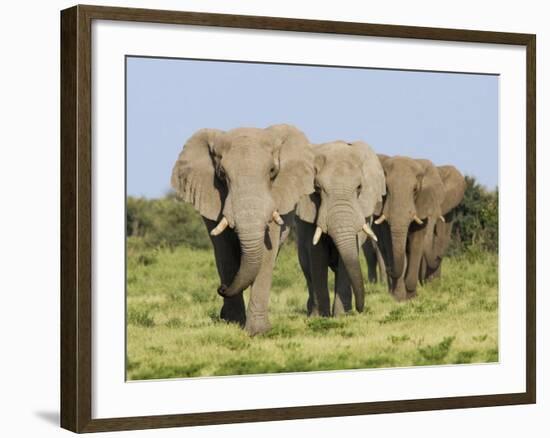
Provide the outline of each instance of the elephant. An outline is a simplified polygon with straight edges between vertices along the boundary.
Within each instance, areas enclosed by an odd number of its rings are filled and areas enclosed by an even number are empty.
[[[385,193],[385,181],[382,167],[375,153],[366,143],[359,141],[352,143],[337,141],[314,146],[315,192],[301,197],[296,208],[296,226],[299,261],[307,283],[308,291],[307,311],[309,316],[337,316],[352,310],[352,289],[355,302],[355,309],[359,312],[363,312],[365,292],[359,259],[359,248],[368,237],[377,239],[370,226],[370,218]],[[328,270],[329,266],[335,273],[335,297],[331,311],[328,285]]]
[[[367,264],[368,274],[368,281],[371,283],[377,283],[378,281],[385,282],[387,274],[386,275],[385,263],[382,256],[378,243],[372,239],[367,239],[362,247],[363,251]]]
[[[258,128],[238,128],[227,131],[212,129],[201,129],[187,141],[173,168],[171,184],[179,198],[193,205],[202,217],[211,238],[220,282],[217,293],[224,298],[220,316],[224,320],[240,324],[252,336],[269,331],[268,305],[274,266],[279,247],[286,238],[293,218],[295,207],[300,197],[313,192],[313,150],[305,134],[293,126],[281,124],[262,129]],[[243,293],[249,286],[251,290],[247,310],[244,304]]]
[[[442,219],[441,207],[443,200],[444,186],[437,168],[431,161],[400,156],[389,157],[384,155],[378,155],[383,167],[386,180],[386,193],[380,213],[373,222],[373,229],[379,240],[379,247],[385,263],[389,290],[396,300],[401,301],[415,297],[419,276],[421,259],[425,257],[432,266],[434,253],[426,250],[425,242],[432,242],[434,228],[437,221]]]
[[[432,240],[426,239],[425,255],[422,259],[420,270],[420,279],[421,283],[440,277],[442,259],[448,248],[451,240],[455,209],[463,200],[466,187],[466,182],[464,176],[453,166],[447,165],[436,167],[439,173],[444,186],[444,194],[441,208],[442,220],[437,221],[435,227]],[[431,261],[435,264],[430,265],[427,261]],[[430,252],[433,253],[430,257]]]

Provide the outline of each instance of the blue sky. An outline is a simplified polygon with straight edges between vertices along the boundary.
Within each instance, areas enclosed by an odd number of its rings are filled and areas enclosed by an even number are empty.
[[[453,164],[465,174],[474,176],[488,188],[493,189],[498,185],[498,77],[486,75],[304,66],[128,57],[127,62],[127,194],[135,196],[158,197],[168,192],[172,167],[187,138],[200,128],[215,128],[225,130],[243,126],[266,127],[273,124],[288,123],[299,127],[314,144],[340,139],[348,141],[365,140],[379,153],[431,159],[436,165]]]

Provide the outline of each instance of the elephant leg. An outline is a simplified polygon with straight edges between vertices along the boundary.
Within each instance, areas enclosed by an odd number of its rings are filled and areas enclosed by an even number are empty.
[[[240,248],[237,236],[234,231],[229,229],[220,235],[215,237],[211,237],[216,261],[216,265],[219,277],[222,284],[230,284],[239,269],[240,253]],[[243,326],[245,325],[246,315],[244,300],[242,291],[232,297],[224,298],[223,305],[220,312],[220,318],[228,322],[233,322]],[[202,218],[209,233],[217,224],[217,222]]]
[[[407,294],[407,299],[416,296],[416,291],[421,260],[423,256],[425,233],[426,229],[424,228],[417,231],[410,232],[408,238],[408,265],[406,270],[405,283]]]
[[[335,294],[332,312],[333,316],[339,316],[351,311],[352,305],[352,296],[351,283],[344,265],[340,257],[339,256],[337,268],[335,272]]]
[[[440,278],[441,276],[441,266],[442,262],[441,260],[437,268],[432,270],[428,267],[426,276],[426,280],[429,281]]]
[[[428,278],[429,274],[428,273],[428,269],[427,262],[425,257],[422,257],[421,259],[419,271],[419,280],[422,285],[426,283],[429,279]]]
[[[323,236],[318,244],[311,249],[310,268],[312,275],[312,283],[319,316],[330,317],[330,300],[328,286],[329,247],[328,249],[326,238]]]
[[[310,316],[319,316],[319,311],[317,302],[317,298],[316,298],[312,283],[311,278],[310,278],[306,276],[306,280],[308,289],[308,297],[306,305],[307,311],[307,315]]]
[[[266,235],[266,243],[261,267],[259,272],[251,287],[246,319],[245,329],[251,336],[267,332],[271,327],[268,316],[269,301],[273,270],[277,254],[278,254],[280,238],[280,228],[278,224],[270,223]]]
[[[404,277],[403,276],[397,279],[391,279],[392,283],[392,294],[394,298],[398,301],[404,301],[408,299],[408,295],[405,283]]]
[[[442,260],[448,248],[452,238],[452,229],[453,223],[451,222],[442,223],[438,221],[435,227],[434,243],[435,251],[437,258],[437,264],[434,266],[427,266],[426,273],[426,280],[432,280],[441,277],[441,266]]]
[[[317,300],[314,290],[312,280],[311,263],[311,243],[314,233],[315,226],[297,219],[296,224],[297,246],[299,263],[307,283],[308,291],[308,297],[306,305],[307,313],[308,316],[317,316],[319,315]]]
[[[377,263],[379,271],[379,278],[382,283],[386,277],[386,269],[384,260],[381,252],[378,247],[378,245],[375,245],[377,261]]]
[[[309,253],[304,253],[307,252],[299,247],[299,260],[302,271],[306,280],[308,291],[308,297],[306,307],[308,316],[318,316],[318,309],[317,300],[314,292],[310,267]]]
[[[391,237],[388,224],[385,222],[379,225],[373,224],[373,230],[378,238],[378,243],[376,243],[376,255],[380,272],[380,278],[385,280],[391,294],[393,290],[393,281],[389,274],[387,267],[391,267],[392,260],[391,241]]]
[[[391,292],[394,298],[398,301],[404,301],[408,299],[407,289],[405,282],[405,273],[407,269],[408,261],[407,255],[405,255],[403,274],[399,278],[395,278],[388,276],[389,284],[391,288]]]
[[[220,318],[228,322],[233,322],[238,323],[242,328],[245,324],[246,320],[246,311],[244,301],[243,293],[241,292],[233,297],[225,298],[220,313]]]
[[[376,283],[378,280],[377,273],[378,257],[377,259],[376,249],[371,239],[367,239],[362,246],[364,255],[367,262],[368,274],[368,281],[371,283]]]

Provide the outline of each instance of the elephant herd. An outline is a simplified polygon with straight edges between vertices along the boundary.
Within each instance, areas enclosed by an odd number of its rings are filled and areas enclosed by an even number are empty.
[[[295,224],[299,261],[308,286],[307,315],[336,316],[351,311],[353,299],[358,313],[364,309],[365,288],[359,260],[360,251],[366,256],[370,281],[376,281],[378,272],[386,278],[390,293],[399,301],[415,297],[417,285],[439,275],[442,258],[450,242],[454,210],[464,197],[465,179],[454,166],[437,167],[428,160],[377,154],[365,143],[336,141],[313,146],[301,131],[290,125],[274,125],[265,129],[239,128],[228,131],[205,129],[196,132],[186,143],[173,168],[171,183],[179,198],[193,205],[202,217],[211,237],[220,281],[218,292],[223,298],[221,319],[238,323],[252,336],[270,330],[268,310],[272,276],[278,250],[289,234],[291,223]],[[328,268],[335,272],[334,300],[331,307],[328,283]],[[244,304],[243,291],[250,287],[248,307]]]

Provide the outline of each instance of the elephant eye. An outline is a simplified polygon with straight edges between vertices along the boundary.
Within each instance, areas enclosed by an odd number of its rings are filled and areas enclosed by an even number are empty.
[[[273,181],[278,174],[280,169],[278,159],[274,159],[271,163],[271,165],[269,169],[270,175],[270,177]]]
[[[360,183],[357,188],[357,196],[359,196],[361,192],[362,188],[362,186]]]

